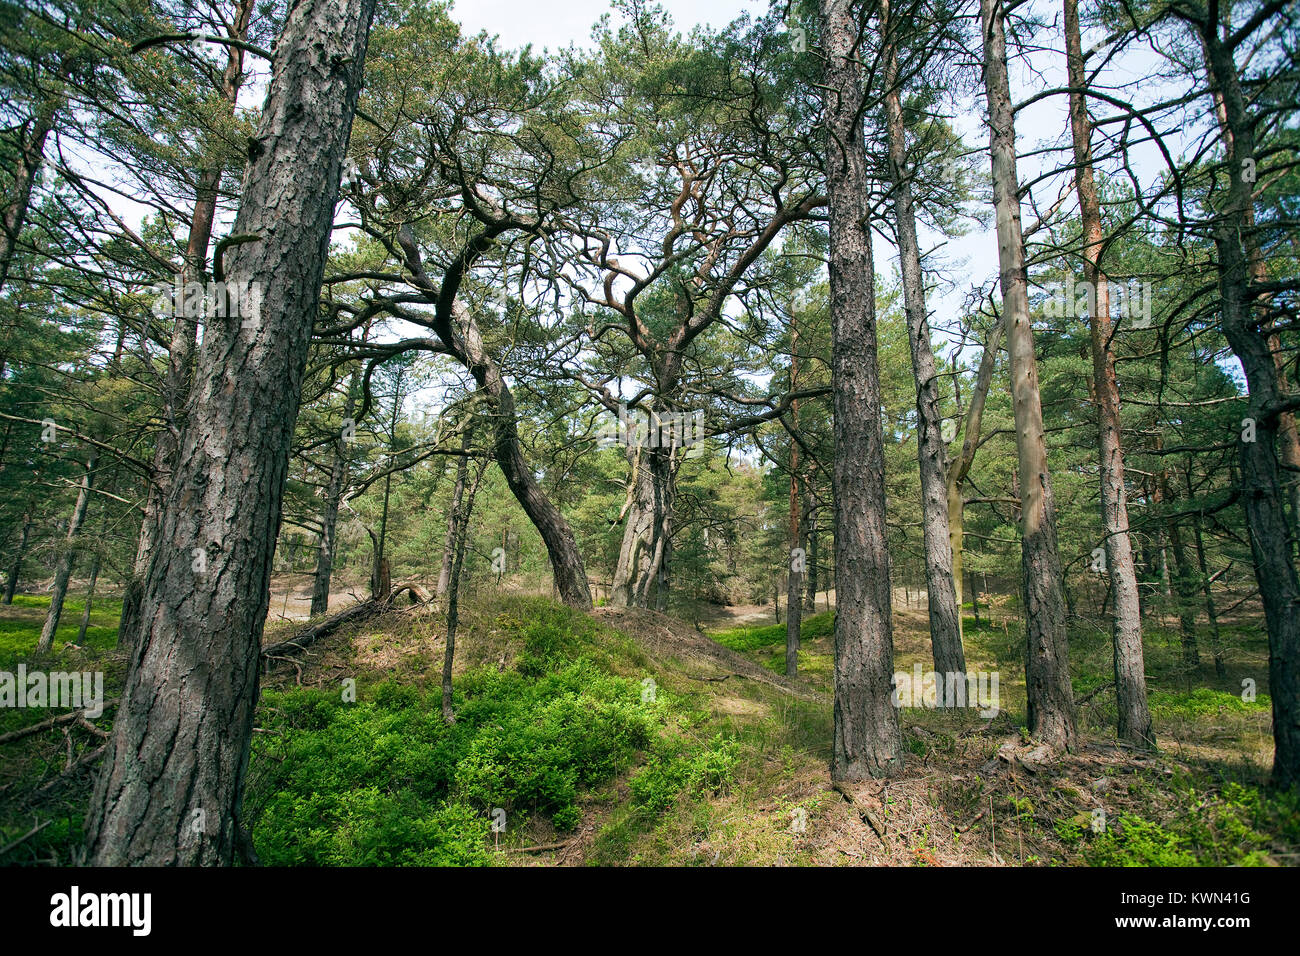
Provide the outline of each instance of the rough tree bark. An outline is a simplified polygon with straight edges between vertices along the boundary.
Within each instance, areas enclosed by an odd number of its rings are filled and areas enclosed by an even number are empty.
[[[1062,569],[1057,546],[1054,507],[1047,459],[1032,326],[1029,311],[1021,225],[1013,110],[1009,85],[1003,15],[1001,0],[981,0],[985,80],[989,112],[991,164],[1000,262],[1000,279],[1010,365],[1020,484],[1023,587],[1026,622],[1027,721],[1029,732],[1053,749],[1074,749],[1077,743],[1075,710],[1068,667],[1068,640],[1062,586]]]
[[[825,156],[830,234],[829,259],[835,454],[834,459],[836,591],[834,733],[831,767],[833,781],[856,781],[900,770],[903,760],[897,709],[892,704],[893,653],[889,571],[885,516],[883,440],[867,178],[862,109],[864,96],[857,55],[861,28],[850,0],[820,0],[823,55],[823,107],[827,133]]]
[[[1078,0],[1064,0],[1064,18],[1069,84],[1069,109],[1084,246],[1085,278],[1095,293],[1089,321],[1095,399],[1098,417],[1098,455],[1105,558],[1112,599],[1112,639],[1119,739],[1142,749],[1153,749],[1155,740],[1147,699],[1138,587],[1129,526],[1122,446],[1119,391],[1113,351],[1108,279],[1100,265],[1105,247],[1099,198],[1095,182],[1091,144],[1092,124],[1083,90],[1087,84],[1078,13]]]
[[[261,632],[268,606],[270,574],[292,438],[329,240],[342,165],[358,96],[374,0],[298,0],[290,5],[276,47],[268,94],[256,134],[251,140],[234,235],[257,237],[234,248],[226,268],[228,280],[262,284],[260,322],[212,321],[206,329],[171,487],[167,496],[142,604],[140,638],[131,655],[124,693],[86,821],[89,860],[96,865],[168,865],[229,864],[238,846],[247,857],[252,849],[238,820],[258,686]]]
[[[891,20],[888,0],[881,0],[881,20],[885,43],[885,105],[889,160],[907,327],[916,387],[917,449],[922,501],[923,543],[931,640],[935,671],[939,674],[966,674],[950,535],[946,481],[946,450],[943,438],[937,367],[931,343],[911,180],[906,158],[906,142],[898,71],[896,35],[899,25]]]
[[[666,563],[670,547],[673,506],[675,491],[673,449],[629,444],[628,455],[633,474],[625,528],[610,592],[609,605],[619,607],[648,607],[655,584]]]
[[[157,435],[153,458],[152,478],[147,493],[132,572],[124,590],[117,645],[121,650],[133,647],[141,625],[140,610],[146,575],[177,456],[185,406],[189,396],[197,337],[198,321],[174,301],[172,333],[169,342],[167,368],[161,388],[164,425]],[[194,203],[181,274],[181,286],[204,281],[207,257],[216,214],[218,190],[223,171],[218,164],[199,169]],[[220,91],[225,108],[233,116],[244,79],[242,49],[228,44]],[[253,0],[238,0],[230,26],[231,39],[245,40],[254,6]]]
[[[1253,442],[1238,438],[1242,496],[1247,518],[1256,577],[1264,607],[1270,646],[1270,677],[1275,747],[1273,782],[1284,787],[1300,784],[1300,584],[1290,552],[1290,528],[1284,506],[1277,441],[1281,426],[1281,406],[1289,397],[1279,380],[1275,353],[1253,307],[1257,292],[1251,290],[1251,266],[1248,240],[1253,228],[1253,189],[1242,173],[1244,161],[1256,156],[1255,125],[1240,84],[1231,46],[1219,38],[1217,20],[1193,20],[1200,32],[1211,82],[1222,98],[1227,135],[1224,139],[1228,173],[1228,196],[1213,223],[1219,278],[1222,330],[1232,350],[1241,361],[1249,388],[1248,417],[1255,422]]]

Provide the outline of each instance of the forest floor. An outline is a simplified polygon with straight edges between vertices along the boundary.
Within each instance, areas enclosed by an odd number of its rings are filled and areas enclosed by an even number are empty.
[[[1147,622],[1147,661],[1159,753],[1139,756],[1115,745],[1107,634],[1096,623],[1074,620],[1070,662],[1085,745],[1060,760],[1047,760],[1023,731],[1024,685],[1018,621],[1009,606],[965,623],[968,667],[1000,676],[996,717],[971,710],[901,709],[906,767],[890,779],[837,791],[827,772],[832,725],[833,619],[825,612],[806,617],[797,678],[784,677],[784,623],[774,626],[771,607],[719,609],[696,626],[654,611],[601,608],[584,616],[539,597],[482,597],[467,602],[456,647],[456,724],[446,726],[437,714],[445,632],[442,615],[425,607],[403,608],[339,632],[264,675],[246,797],[246,819],[262,861],[269,864],[696,865],[1293,865],[1300,860],[1300,794],[1278,794],[1265,787],[1271,752],[1265,637],[1248,611],[1223,626],[1227,674],[1217,679],[1210,663],[1188,670],[1175,631]],[[114,712],[87,723],[65,723],[0,744],[0,864],[73,863],[97,752]],[[120,690],[126,662],[114,651],[117,604],[96,605],[84,647],[70,646],[81,608],[69,601],[52,660],[31,659],[47,598],[21,595],[13,608],[0,608],[0,668],[102,669],[109,699]],[[894,608],[896,670],[930,669],[927,614],[915,605]],[[0,710],[0,734],[13,733],[63,711]],[[265,640],[281,640],[300,625],[270,616]],[[1254,700],[1241,686],[1256,681]]]

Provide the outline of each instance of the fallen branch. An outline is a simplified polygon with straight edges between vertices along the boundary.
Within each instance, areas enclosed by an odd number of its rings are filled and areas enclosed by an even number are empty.
[[[53,822],[53,818],[43,823],[38,825],[21,837],[0,849],[0,856],[2,856],[20,845],[38,833]]]
[[[831,785],[835,791],[839,792],[858,814],[864,822],[866,822],[877,835],[883,843],[885,839],[885,827],[872,810],[858,800],[850,790],[842,783],[836,782]]]
[[[8,743],[68,723],[77,723],[84,719],[85,709],[78,709],[17,730],[0,735],[0,744]],[[105,708],[119,703],[120,697],[103,703]],[[96,733],[105,734],[92,726],[91,727]]]
[[[304,650],[310,644],[332,633],[345,624],[362,621],[385,611],[392,607],[389,600],[370,599],[350,607],[303,629],[289,639],[262,648],[262,658],[269,659]]]
[[[1106,681],[1076,701],[1075,700],[1076,707],[1088,702],[1094,697],[1103,691],[1108,689],[1114,686],[1114,681]]]
[[[508,849],[507,852],[516,853],[535,853],[546,852],[565,848],[571,845],[574,841],[571,840],[563,842],[541,845]]]

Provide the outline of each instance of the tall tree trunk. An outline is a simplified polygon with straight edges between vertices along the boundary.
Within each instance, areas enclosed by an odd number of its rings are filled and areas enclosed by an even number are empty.
[[[799,445],[792,438],[790,444],[789,479],[788,533],[789,571],[787,581],[787,622],[785,674],[790,677],[796,676],[798,650],[800,645],[803,602],[802,588],[807,559],[806,550],[797,554],[797,550],[803,548],[804,538],[802,523],[804,509],[799,490]],[[790,388],[792,392],[798,389],[798,346],[799,334],[796,318],[791,315],[791,343]],[[799,428],[799,406],[797,398],[791,404],[791,420],[793,432],[797,433]]]
[[[1111,342],[1114,332],[1110,311],[1108,279],[1101,264],[1105,243],[1091,147],[1092,124],[1083,90],[1087,83],[1081,40],[1077,0],[1063,0],[1068,77],[1070,86],[1069,109],[1084,246],[1085,278],[1095,292],[1089,320],[1093,373],[1093,393],[1098,415],[1098,456],[1105,557],[1112,601],[1112,641],[1117,702],[1119,739],[1142,749],[1153,749],[1155,740],[1147,699],[1138,587],[1129,526],[1122,446],[1119,390]]]
[[[881,23],[885,39],[885,105],[889,155],[907,327],[916,388],[917,450],[921,489],[926,584],[934,670],[941,675],[966,674],[966,665],[961,636],[960,613],[953,565],[945,474],[946,466],[936,362],[931,343],[910,172],[906,165],[906,144],[895,36],[898,25],[891,20],[888,0],[881,0]]]
[[[176,463],[186,404],[190,394],[198,323],[179,302],[173,302],[167,369],[162,384],[164,427],[158,432],[152,462],[152,475],[146,498],[132,571],[124,592],[117,642],[118,649],[134,648],[142,623],[140,613],[148,567],[157,539],[158,527]],[[182,287],[205,279],[207,258],[216,213],[218,192],[223,171],[219,165],[211,165],[198,170],[195,199],[180,280]],[[233,117],[244,78],[242,49],[228,44],[220,91],[227,114]],[[239,0],[229,27],[232,39],[246,40],[255,0]]]
[[[337,537],[338,514],[347,480],[347,474],[349,465],[345,439],[341,431],[334,443],[334,453],[331,465],[330,479],[326,492],[325,508],[314,576],[310,615],[315,616],[327,613]],[[349,377],[344,408],[344,420],[350,422],[354,411],[358,373],[355,369]]]
[[[450,302],[450,314],[445,324],[439,318],[437,332],[444,345],[467,368],[491,406],[494,425],[494,456],[511,491],[543,539],[551,562],[555,585],[563,602],[574,609],[591,609],[592,601],[584,563],[571,527],[542,489],[524,455],[519,438],[515,403],[498,365],[483,345],[481,334],[473,315],[464,303],[453,297]],[[446,289],[440,289],[426,274],[412,233],[405,227],[397,234],[397,241],[403,250],[408,268],[421,288],[434,295],[439,302],[445,301]]]
[[[949,539],[952,556],[953,578],[959,611],[962,601],[963,548],[964,522],[964,485],[978,447],[982,424],[982,417],[1003,333],[1003,325],[999,322],[990,328],[978,368],[975,385],[963,426],[963,443],[959,455],[949,463],[946,479],[947,508],[949,523]],[[963,622],[959,613],[959,630]]]
[[[849,0],[820,0],[824,55],[823,104],[826,130],[825,161],[830,231],[829,266],[835,453],[833,470],[837,612],[835,616],[834,733],[830,776],[836,781],[857,781],[899,770],[904,762],[897,710],[892,703],[893,656],[889,558],[886,533],[883,440],[865,148],[862,115],[864,93],[858,61],[861,25]]]
[[[48,96],[38,105],[29,130],[24,123],[17,130],[18,145],[13,174],[12,192],[3,197],[3,205],[0,209],[0,291],[5,286],[11,270],[19,237],[25,225],[37,174],[44,159],[44,148],[49,135],[54,128],[58,112],[63,107],[62,93]],[[55,81],[61,87],[71,75],[72,57],[68,55],[63,57]]]
[[[1220,74],[1240,86],[1239,77],[1232,54],[1225,56],[1220,52],[1218,70],[1211,61],[1211,48],[1203,28],[1198,30],[1219,125],[1230,160],[1231,176],[1241,179],[1241,161],[1252,154],[1237,151],[1234,132],[1223,91],[1219,88]],[[1291,534],[1296,553],[1300,558],[1300,432],[1293,412],[1287,411],[1280,414],[1278,419],[1277,440],[1285,478],[1285,491],[1291,506]],[[1245,209],[1240,211],[1241,237],[1252,282],[1263,283],[1268,279],[1267,264],[1255,230],[1255,212],[1253,198]],[[1285,373],[1284,356],[1280,341],[1270,322],[1266,322],[1268,347],[1273,356],[1278,391],[1286,393],[1289,387]],[[1222,52],[1221,43],[1215,46]],[[1260,297],[1266,302],[1268,295]]]
[[[609,605],[619,607],[647,607],[656,581],[666,562],[671,538],[672,512],[675,491],[673,448],[628,445],[628,456],[633,470],[631,495],[625,527],[611,589]]]
[[[451,580],[452,566],[454,562],[458,543],[455,516],[460,514],[466,485],[468,466],[468,455],[462,454],[459,458],[457,466],[457,475],[452,497],[452,503],[445,541],[442,565],[435,593],[436,597],[440,599],[447,595]],[[465,452],[468,448],[469,432],[468,427],[462,434],[461,451]]]
[[[23,563],[29,543],[31,530],[33,526],[34,503],[29,503],[24,511],[19,543],[7,573],[3,600],[3,604],[7,606],[12,604]]]
[[[798,488],[797,474],[793,469],[790,478],[790,494],[788,528],[789,553],[790,557],[787,584],[787,618],[785,674],[792,677],[797,675],[797,658],[801,637],[803,567],[807,564],[806,552],[796,560],[796,549],[801,548],[802,536],[801,522],[802,510]],[[797,467],[797,450],[792,450],[792,469]]]
[[[94,472],[99,454],[98,448],[92,446],[81,482],[66,536],[64,551],[57,566],[51,593],[51,601],[36,649],[38,653],[47,653],[51,650],[61,615],[71,573],[75,563],[79,533],[85,517],[94,480]]]
[[[1216,676],[1221,679],[1227,675],[1222,653],[1219,627],[1216,608],[1212,593],[1212,587],[1209,574],[1199,518],[1193,517],[1193,532],[1205,609],[1210,629],[1210,641]]]
[[[211,322],[205,333],[173,481],[169,491],[144,594],[140,640],[134,648],[105,763],[99,775],[86,824],[89,860],[96,865],[229,864],[237,848],[252,853],[238,818],[258,690],[261,632],[268,606],[270,576],[293,432],[330,237],[341,169],[354,114],[375,0],[298,0],[288,10],[276,48],[267,98],[250,150],[233,235],[257,237],[235,247],[228,257],[227,281],[262,284],[261,321],[253,328],[238,322]]]
[[[452,673],[459,618],[459,586],[474,500],[485,469],[486,463],[479,470],[473,485],[468,491],[463,502],[458,498],[449,521],[449,530],[453,535],[453,557],[447,594],[446,637],[441,688],[441,711],[445,722],[453,723],[455,718],[452,695]],[[465,471],[467,458],[462,456],[460,470]]]
[[[102,562],[102,552],[97,548],[93,557],[90,577],[84,601],[83,611],[76,640],[77,645],[84,645],[86,635],[89,625],[93,600],[95,595],[97,582]]]
[[[1062,588],[1062,570],[1057,546],[1054,507],[1047,459],[1032,326],[1029,311],[1020,214],[1013,109],[1009,86],[1003,15],[1000,0],[981,0],[984,52],[984,70],[991,130],[991,160],[1000,265],[1000,279],[1011,373],[1021,506],[1023,589],[1026,620],[1027,721],[1029,732],[1054,749],[1074,749],[1077,743],[1075,710],[1068,667],[1068,640]]]
[[[1246,244],[1253,224],[1253,189],[1241,174],[1243,161],[1256,157],[1255,126],[1240,85],[1232,51],[1219,39],[1216,22],[1205,20],[1194,23],[1200,32],[1212,84],[1222,98],[1226,129],[1225,144],[1228,169],[1228,198],[1213,224],[1219,274],[1223,334],[1241,362],[1249,388],[1248,416],[1255,422],[1254,441],[1239,440],[1242,496],[1249,528],[1257,582],[1264,607],[1270,643],[1270,677],[1275,747],[1273,782],[1286,788],[1300,783],[1300,584],[1290,550],[1290,528],[1285,511],[1277,444],[1281,423],[1280,404],[1289,397],[1279,382],[1276,357],[1253,309],[1250,257]]]
[[[805,492],[803,498],[802,532],[804,536],[804,544],[807,560],[806,583],[803,610],[811,614],[816,614],[816,598],[819,586],[818,575],[818,533],[816,523],[816,513],[814,505],[815,489],[811,468],[805,477]]]

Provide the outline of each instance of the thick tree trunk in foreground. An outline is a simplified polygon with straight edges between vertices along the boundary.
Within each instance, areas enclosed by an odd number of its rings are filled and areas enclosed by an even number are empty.
[[[856,781],[900,770],[903,760],[897,708],[892,703],[893,657],[889,570],[885,517],[883,434],[880,407],[873,269],[868,214],[868,190],[861,110],[863,95],[855,41],[860,29],[849,0],[820,0],[825,60],[823,102],[827,132],[825,154],[830,233],[829,262],[835,450],[834,460],[836,585],[834,734],[831,773],[834,781]]]
[[[1270,644],[1270,679],[1275,747],[1273,783],[1286,787],[1300,785],[1300,584],[1290,550],[1290,528],[1285,511],[1277,443],[1282,424],[1278,405],[1289,397],[1279,381],[1276,358],[1253,306],[1249,244],[1254,220],[1252,187],[1240,173],[1244,160],[1256,156],[1255,125],[1239,82],[1232,51],[1219,40],[1216,22],[1199,24],[1212,84],[1221,96],[1227,134],[1225,141],[1229,173],[1228,199],[1214,224],[1224,336],[1243,366],[1249,388],[1248,417],[1255,421],[1254,441],[1239,440],[1242,497],[1248,524],[1257,581],[1265,612]]]
[[[942,675],[966,673],[950,534],[946,481],[946,451],[942,433],[937,367],[930,338],[919,243],[917,233],[910,171],[906,162],[906,143],[895,46],[891,39],[885,51],[885,100],[890,169],[893,185],[896,226],[910,350],[916,386],[917,448],[922,500],[923,538],[930,629],[935,672]],[[894,29],[885,0],[881,20],[886,34]]]
[[[122,701],[86,821],[89,858],[96,865],[229,864],[237,848],[251,852],[238,818],[258,690],[260,646],[290,447],[329,240],[342,163],[352,123],[375,0],[301,0],[290,7],[277,45],[267,98],[250,153],[233,234],[255,236],[227,256],[227,279],[262,284],[260,322],[211,321],[206,332],[142,605],[140,641],[133,649]]]
[[[81,527],[84,521],[94,480],[94,471],[99,453],[97,448],[91,448],[66,535],[65,549],[58,564],[51,594],[51,601],[36,649],[38,653],[46,653],[51,650],[61,615],[71,573],[76,560],[78,539]]]
[[[1114,356],[1111,343],[1114,332],[1110,314],[1108,279],[1100,266],[1104,243],[1099,197],[1095,185],[1091,144],[1092,125],[1083,92],[1072,92],[1069,98],[1074,157],[1077,168],[1075,178],[1080,207],[1084,243],[1085,277],[1095,292],[1089,320],[1095,398],[1098,417],[1098,452],[1105,558],[1112,599],[1112,641],[1117,702],[1119,739],[1146,750],[1155,747],[1155,739],[1147,700],[1138,587],[1128,517],[1121,433],[1120,403]],[[1078,91],[1088,85],[1081,45],[1077,0],[1063,0],[1069,84]]]
[[[991,130],[991,160],[1000,265],[1000,279],[1008,350],[1011,361],[1012,394],[1017,441],[1021,510],[1023,590],[1026,619],[1027,722],[1030,733],[1054,749],[1074,749],[1077,743],[1075,711],[1068,666],[1068,642],[1062,586],[1062,570],[1057,546],[1053,498],[1048,467],[1021,231],[1013,111],[1008,79],[1003,14],[999,0],[981,0],[984,50],[984,70]]]
[[[184,422],[184,410],[190,391],[198,324],[194,316],[187,315],[181,303],[173,302],[171,338],[169,342],[167,370],[162,383],[164,427],[158,432],[152,463],[152,476],[145,503],[132,572],[125,589],[116,645],[121,649],[133,648],[142,623],[140,613],[147,573],[178,452],[178,444]],[[180,280],[182,285],[205,281],[207,254],[211,240],[222,173],[221,166],[209,166],[198,171],[196,193]],[[220,87],[224,104],[233,116],[243,82],[243,51],[234,46],[226,46],[226,63]],[[234,39],[245,39],[253,9],[253,0],[240,0],[232,26]]]

